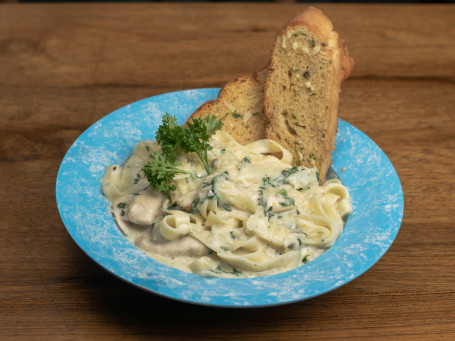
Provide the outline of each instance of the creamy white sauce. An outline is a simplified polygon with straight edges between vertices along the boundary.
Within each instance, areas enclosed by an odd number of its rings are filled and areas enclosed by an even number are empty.
[[[342,232],[346,216],[352,212],[348,191],[339,180],[329,180],[320,187],[316,168],[292,167],[290,153],[271,140],[260,140],[246,146],[239,145],[230,135],[220,131],[211,140],[212,150],[208,152],[212,170],[208,176],[196,156],[191,154],[178,155],[179,167],[193,174],[178,174],[174,179],[176,190],[164,195],[151,189],[141,170],[151,152],[160,148],[155,142],[147,141],[138,143],[132,155],[123,166],[117,165],[107,167],[102,183],[103,192],[110,201],[113,216],[124,235],[137,247],[153,258],[172,267],[206,276],[223,277],[253,277],[269,275],[290,270],[316,258],[334,243]]]

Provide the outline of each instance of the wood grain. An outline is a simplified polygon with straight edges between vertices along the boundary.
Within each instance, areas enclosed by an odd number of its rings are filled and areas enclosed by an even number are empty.
[[[371,137],[387,154],[400,176],[405,196],[405,212],[402,227],[395,242],[385,256],[365,274],[340,289],[308,301],[272,308],[239,310],[199,307],[172,301],[143,292],[113,277],[90,260],[73,242],[61,222],[55,202],[55,180],[60,162],[68,148],[83,131],[103,116],[128,103],[161,93],[191,88],[220,86],[234,77],[247,73],[266,60],[274,37],[279,28],[303,6],[298,4],[136,4],[0,4],[0,173],[3,179],[0,183],[0,340],[7,340],[214,340],[326,340],[330,339],[407,340],[455,340],[455,226],[452,212],[455,205],[455,116],[455,6],[444,5],[320,5],[346,42],[357,63],[352,76],[343,84],[339,115]]]

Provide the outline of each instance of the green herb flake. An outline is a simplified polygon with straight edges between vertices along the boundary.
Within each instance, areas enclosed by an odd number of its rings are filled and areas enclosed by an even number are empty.
[[[235,110],[232,114],[233,117],[235,118],[239,118],[244,117],[236,111]]]
[[[233,268],[233,270],[232,274],[238,275],[242,274],[242,271],[235,268]]]
[[[264,191],[260,190],[258,192],[259,196],[258,194],[258,202],[260,206],[264,209],[264,213],[266,212],[267,202],[264,198],[263,196],[263,192]]]
[[[126,206],[126,203],[125,202],[121,202],[117,204],[117,207],[121,209],[120,215],[123,216],[127,215],[126,214],[125,210]]]
[[[309,260],[308,259],[309,255],[306,255],[302,260],[302,261],[305,265]]]
[[[245,157],[241,160],[239,164],[238,169],[239,170],[246,166],[246,164],[251,164],[251,158],[247,156]]]
[[[262,179],[263,184],[259,187],[260,189],[265,190],[269,188],[269,184],[272,187],[276,187],[276,185],[271,182],[270,177],[266,177]]]
[[[170,205],[167,207],[168,210],[172,210],[177,208],[178,206],[178,204],[176,203],[174,203]]]
[[[277,194],[279,196],[285,198],[287,198],[287,193],[286,189],[282,188],[284,189],[280,189]]]
[[[242,272],[242,271],[235,268],[234,269],[233,267],[231,272],[229,271],[223,270],[219,264],[216,268],[210,270],[211,272],[216,273],[221,273],[232,274],[238,276],[243,273]]]
[[[284,177],[288,177],[289,176],[292,174],[296,173],[298,171],[298,167],[294,167],[292,168],[286,169],[281,172],[281,173]]]
[[[283,207],[287,207],[295,205],[295,203],[294,199],[290,197],[286,197],[285,200],[285,201],[278,203]]]
[[[200,199],[198,198],[197,198],[193,200],[191,207],[191,213],[197,213],[199,212],[198,205],[200,203]]]

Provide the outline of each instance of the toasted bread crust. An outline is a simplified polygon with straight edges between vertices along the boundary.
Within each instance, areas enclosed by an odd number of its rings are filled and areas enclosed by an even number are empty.
[[[215,115],[217,118],[222,119],[224,124],[222,129],[229,133],[241,144],[247,144],[256,140],[264,138],[264,130],[266,118],[263,111],[263,85],[249,76],[241,76],[229,82],[221,89],[217,99],[205,103],[193,113],[189,120],[202,116],[209,115]]]

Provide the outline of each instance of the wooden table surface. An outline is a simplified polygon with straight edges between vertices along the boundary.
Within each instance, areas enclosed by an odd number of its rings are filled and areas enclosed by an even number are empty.
[[[397,238],[385,256],[365,274],[339,289],[314,299],[288,305],[258,309],[228,309],[201,307],[168,300],[139,290],[107,273],[84,254],[67,233],[58,213],[54,194],[57,171],[64,154],[76,138],[94,122],[116,109],[139,99],[175,90],[220,86],[234,77],[249,73],[266,60],[273,40],[279,28],[295,13],[303,8],[303,4],[135,4],[0,4],[0,340],[131,340],[135,339],[268,340],[325,340],[353,338],[375,340],[455,340],[455,161],[455,6],[448,5],[320,5],[346,42],[357,63],[351,77],[343,84],[339,115],[371,137],[387,154],[401,178],[405,200],[404,220]]]

